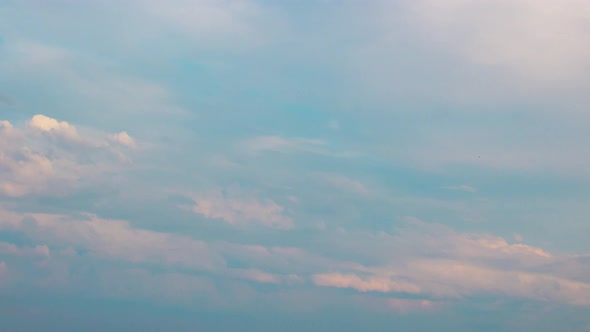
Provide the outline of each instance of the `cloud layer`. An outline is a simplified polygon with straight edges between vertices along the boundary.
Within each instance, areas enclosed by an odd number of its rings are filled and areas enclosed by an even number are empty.
[[[320,1],[312,2],[145,0],[74,3],[7,0],[0,5],[0,288],[0,330],[36,331],[35,322],[61,330],[77,330],[75,324],[118,332],[185,323],[186,330],[229,330],[260,331],[284,329],[325,331],[398,330],[490,331],[557,330],[588,330],[590,301],[589,189],[588,106],[589,5],[585,1],[481,0]],[[112,307],[126,314],[119,320],[102,311]],[[136,320],[125,310],[139,309]],[[221,318],[196,319],[197,313]]]

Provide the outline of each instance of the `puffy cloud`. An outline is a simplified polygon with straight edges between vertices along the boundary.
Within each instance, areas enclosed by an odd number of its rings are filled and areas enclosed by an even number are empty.
[[[0,121],[0,195],[12,197],[22,197],[28,195],[64,195],[77,188],[81,178],[97,178],[105,171],[118,167],[112,156],[126,160],[126,156],[120,151],[107,145],[104,141],[106,135],[98,139],[91,135],[81,135],[74,125],[39,114],[32,117],[25,125],[29,130],[16,127],[8,121]],[[116,137],[123,143],[134,144],[134,140],[123,132]]]
[[[195,196],[194,200],[196,204],[191,210],[195,213],[210,219],[219,219],[233,225],[240,225],[257,224],[269,227],[281,229],[291,229],[295,226],[292,219],[285,215],[285,208],[270,199],[261,200],[256,198],[239,195],[231,192],[226,195],[220,192],[207,196]]]
[[[69,140],[75,141],[79,141],[79,136],[76,128],[72,125],[67,122],[63,121],[59,121],[41,114],[39,114],[32,117],[33,118],[26,123],[29,127],[42,132],[62,138]]]
[[[108,139],[112,142],[132,149],[136,148],[136,144],[134,139],[130,136],[129,136],[127,132],[123,131],[117,134],[112,134],[108,136]]]
[[[4,147],[0,151],[0,174],[3,174],[3,178],[0,182],[0,194],[12,197],[19,197],[30,194],[49,193],[57,194],[62,193],[64,189],[73,187],[80,174],[80,168],[75,164],[63,159],[50,159],[43,154],[32,150],[28,148],[16,146]],[[54,186],[59,186],[59,189],[55,190]],[[22,144],[22,142],[18,142],[14,144]]]

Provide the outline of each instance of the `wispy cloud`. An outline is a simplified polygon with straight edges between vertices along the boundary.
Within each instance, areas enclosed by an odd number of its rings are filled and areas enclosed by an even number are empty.
[[[459,185],[455,186],[448,186],[442,187],[445,189],[458,191],[462,191],[466,192],[473,193],[477,192],[477,189],[471,186],[467,185]]]
[[[198,195],[194,196],[195,205],[192,207],[192,211],[209,219],[218,219],[233,225],[240,225],[257,224],[269,227],[283,229],[290,229],[294,227],[294,221],[285,214],[285,208],[270,199],[261,199],[255,198],[250,195],[240,195],[230,191],[227,194],[223,192],[214,192],[208,195]]]

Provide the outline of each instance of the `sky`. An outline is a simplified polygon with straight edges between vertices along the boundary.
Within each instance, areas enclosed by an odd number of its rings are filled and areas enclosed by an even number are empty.
[[[51,0],[1,0],[0,5],[0,331],[310,331],[326,332],[385,331],[590,331],[590,149],[590,42],[590,3],[586,0],[322,0],[282,1],[260,0]]]

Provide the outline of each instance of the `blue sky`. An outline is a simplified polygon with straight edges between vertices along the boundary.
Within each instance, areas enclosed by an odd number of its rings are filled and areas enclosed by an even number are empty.
[[[590,5],[584,0],[416,0],[332,1],[200,0],[56,1],[10,0],[0,2],[0,308],[0,331],[110,330],[115,331],[410,331],[590,331],[590,223],[589,82],[590,50],[588,43]]]

